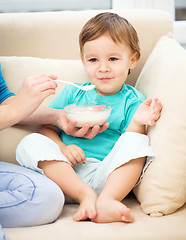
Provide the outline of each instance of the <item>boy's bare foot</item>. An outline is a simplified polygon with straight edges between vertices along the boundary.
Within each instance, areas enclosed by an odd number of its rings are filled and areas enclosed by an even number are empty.
[[[96,203],[97,197],[96,193],[92,190],[87,192],[84,197],[82,195],[82,200],[80,201],[80,205],[76,213],[73,218],[73,220],[78,221],[80,221],[88,219],[92,219],[96,217]]]
[[[134,218],[132,214],[131,215],[131,210],[124,205],[124,204],[119,201],[115,200],[111,198],[105,197],[100,197],[102,196],[98,197],[96,205],[97,210],[97,214],[95,218],[92,219],[93,222],[100,223],[120,222],[123,222],[130,223],[134,221]]]

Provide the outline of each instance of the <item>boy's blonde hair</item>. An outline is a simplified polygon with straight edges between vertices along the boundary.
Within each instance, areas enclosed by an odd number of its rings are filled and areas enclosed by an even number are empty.
[[[112,40],[116,43],[125,43],[130,47],[133,52],[137,52],[140,58],[140,52],[139,41],[136,30],[134,28],[127,20],[114,13],[106,12],[97,15],[89,20],[83,27],[80,33],[79,37],[79,41],[80,51],[81,57],[83,57],[83,48],[84,44],[88,41],[94,40],[99,37],[105,34],[109,34]]]

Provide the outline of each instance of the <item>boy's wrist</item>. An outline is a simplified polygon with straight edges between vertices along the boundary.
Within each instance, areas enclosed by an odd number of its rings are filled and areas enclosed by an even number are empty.
[[[126,130],[126,131],[131,132],[145,133],[145,131],[146,125],[140,123],[135,121],[136,120],[132,119],[131,122]]]
[[[60,150],[64,155],[65,150],[67,146],[66,144],[65,144],[61,141],[59,145]]]
[[[146,125],[144,124],[143,124],[134,120],[133,118],[131,122],[131,123],[137,127],[141,127]]]

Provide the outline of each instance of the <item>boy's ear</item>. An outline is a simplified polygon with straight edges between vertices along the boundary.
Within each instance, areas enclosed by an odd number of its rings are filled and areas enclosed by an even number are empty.
[[[130,62],[130,69],[134,69],[137,64],[138,60],[139,60],[139,56],[138,52],[136,52],[132,54]]]

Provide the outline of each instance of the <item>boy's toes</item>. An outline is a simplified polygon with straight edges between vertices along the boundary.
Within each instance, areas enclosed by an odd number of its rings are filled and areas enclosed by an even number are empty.
[[[73,220],[75,221],[79,221],[84,220],[88,218],[86,212],[86,210],[84,209],[80,211],[79,211],[74,215]]]
[[[73,219],[75,221],[82,221],[88,219],[92,219],[96,217],[96,210],[94,209],[89,210],[87,209],[82,209],[78,211],[77,212],[74,216]]]

